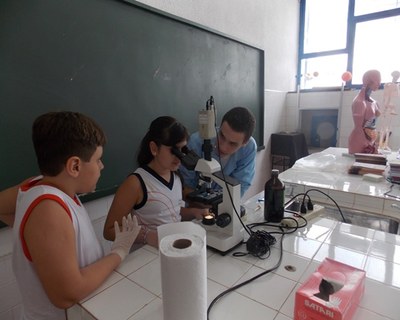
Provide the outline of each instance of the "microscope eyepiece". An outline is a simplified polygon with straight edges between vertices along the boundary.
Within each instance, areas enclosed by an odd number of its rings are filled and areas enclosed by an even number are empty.
[[[171,150],[172,154],[173,154],[182,162],[183,166],[187,168],[189,170],[194,170],[200,157],[193,151],[189,149],[185,146],[180,149],[178,147],[174,146],[173,146]]]

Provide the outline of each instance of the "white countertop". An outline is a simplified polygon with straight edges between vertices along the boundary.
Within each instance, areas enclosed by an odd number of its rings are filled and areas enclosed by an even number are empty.
[[[283,241],[283,259],[279,268],[224,296],[211,310],[209,320],[227,320],[258,319],[288,320],[293,318],[295,292],[324,259],[328,257],[366,271],[365,294],[353,320],[400,320],[400,236],[317,217],[307,226],[290,235],[285,235]],[[146,246],[131,254],[103,285],[96,292],[68,312],[75,319],[121,319],[140,320],[144,319],[163,320],[162,307],[160,263],[157,249]],[[276,243],[272,248],[270,258],[262,260],[252,256],[234,257],[230,254],[223,256],[208,249],[207,255],[208,291],[208,304],[219,294],[229,288],[272,267],[279,259],[279,235]],[[245,223],[263,220],[263,206],[256,200],[263,196],[260,194],[248,200],[244,205],[247,211]],[[288,271],[286,266],[294,266],[294,271]],[[245,245],[241,246],[237,251],[245,251]]]
[[[363,180],[361,175],[348,174],[347,170],[354,162],[354,157],[347,155],[347,148],[335,148],[331,147],[320,152],[312,154],[304,158],[298,160],[293,167],[281,173],[279,176],[285,183],[286,187],[286,195],[290,196],[305,192],[310,189],[315,188],[324,192],[334,199],[341,206],[348,208],[354,208],[373,213],[382,214],[400,219],[400,210],[392,207],[393,203],[400,204],[400,185],[390,183],[384,179],[380,182],[374,182]],[[332,201],[326,196],[318,192],[310,191],[309,195],[318,202],[333,205]],[[387,156],[388,160],[395,158],[397,154],[393,153]]]

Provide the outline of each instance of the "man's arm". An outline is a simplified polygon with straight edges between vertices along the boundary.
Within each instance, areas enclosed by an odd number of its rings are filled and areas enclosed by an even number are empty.
[[[256,156],[257,150],[257,146],[255,140],[251,138],[243,150],[243,155],[242,153],[237,161],[237,166],[230,175],[232,177],[239,181],[241,185],[241,198],[251,185],[253,179],[255,174]]]

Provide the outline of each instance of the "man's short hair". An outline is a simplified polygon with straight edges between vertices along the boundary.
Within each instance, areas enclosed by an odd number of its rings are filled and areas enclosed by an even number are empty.
[[[91,158],[98,146],[104,146],[106,142],[106,138],[104,132],[96,122],[90,118],[80,113],[64,111],[52,112],[46,113],[40,116],[34,121],[32,129],[32,138],[39,168],[43,175],[55,176],[61,172],[68,159],[73,156],[77,156],[87,163]]]
[[[233,130],[237,132],[244,133],[245,137],[244,142],[248,141],[254,132],[255,126],[256,121],[254,116],[248,108],[242,107],[235,107],[226,112],[224,116],[223,116],[221,124],[226,121]]]

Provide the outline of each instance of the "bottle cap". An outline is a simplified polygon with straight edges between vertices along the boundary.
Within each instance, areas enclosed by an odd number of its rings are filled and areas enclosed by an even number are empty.
[[[277,169],[272,169],[272,175],[279,175],[279,170]]]

